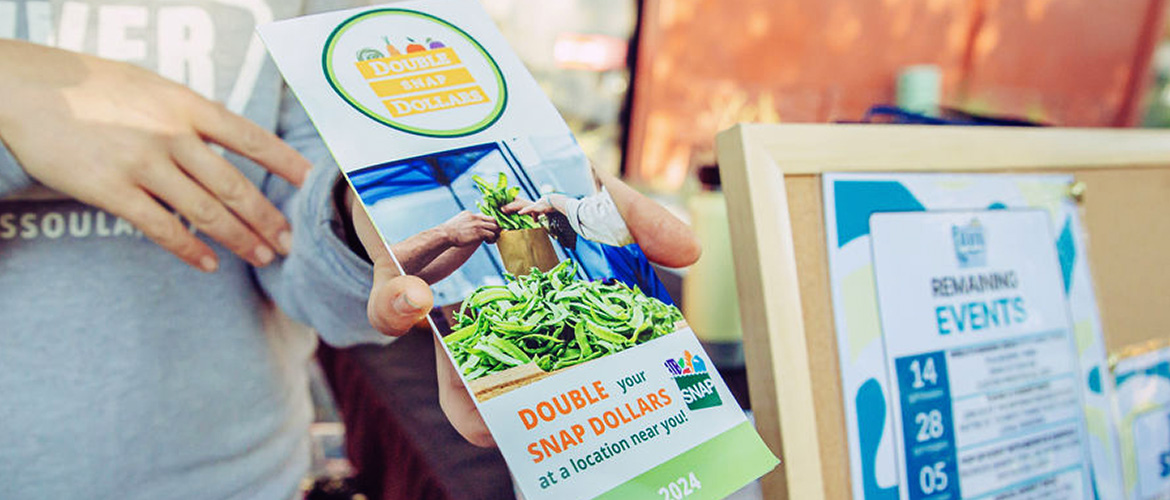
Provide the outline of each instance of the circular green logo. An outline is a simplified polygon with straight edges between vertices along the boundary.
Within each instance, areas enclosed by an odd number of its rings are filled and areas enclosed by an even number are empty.
[[[481,44],[459,27],[432,15],[412,10],[385,8],[360,13],[341,23],[327,38],[322,58],[323,69],[328,82],[342,99],[362,114],[392,128],[413,134],[434,137],[461,137],[482,131],[499,120],[507,103],[507,87],[499,66]]]

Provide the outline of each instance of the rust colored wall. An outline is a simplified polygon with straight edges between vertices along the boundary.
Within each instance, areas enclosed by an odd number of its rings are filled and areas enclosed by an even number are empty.
[[[937,64],[943,71],[943,104],[977,112],[1014,115],[1064,126],[1116,126],[1136,123],[1138,98],[1146,84],[1150,57],[1160,29],[1165,0],[645,0],[626,171],[631,179],[662,189],[677,189],[695,164],[711,163],[714,133],[742,121],[822,122],[859,119],[871,105],[892,102],[898,69],[913,64]]]

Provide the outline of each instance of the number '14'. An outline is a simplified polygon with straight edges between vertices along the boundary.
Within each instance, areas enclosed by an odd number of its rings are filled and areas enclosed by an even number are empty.
[[[932,385],[937,384],[938,380],[938,376],[933,358],[926,358],[925,363],[922,363],[918,360],[914,360],[909,367],[913,373],[914,379],[911,386],[915,389],[922,389],[928,382]]]

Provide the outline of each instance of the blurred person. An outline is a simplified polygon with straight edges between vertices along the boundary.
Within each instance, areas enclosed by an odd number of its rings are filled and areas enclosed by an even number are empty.
[[[307,429],[312,417],[306,375],[317,338],[301,328],[274,328],[272,303],[313,328],[330,344],[386,343],[425,316],[433,301],[424,281],[402,276],[364,213],[345,201],[349,189],[300,106],[288,94],[252,32],[257,23],[350,5],[295,2],[133,1],[115,4],[85,1],[18,1],[8,32],[43,43],[0,39],[0,318],[0,485],[0,499],[78,498],[285,499],[294,497],[309,460]],[[472,443],[492,444],[465,391],[448,383],[440,386],[440,398],[453,423]],[[454,369],[441,357],[440,376]]]

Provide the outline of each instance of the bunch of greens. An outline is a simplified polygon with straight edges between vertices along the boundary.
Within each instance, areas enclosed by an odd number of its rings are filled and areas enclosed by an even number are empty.
[[[506,175],[501,172],[495,185],[490,184],[478,175],[474,175],[473,179],[478,189],[483,196],[482,200],[475,203],[483,214],[493,217],[501,228],[505,230],[532,229],[540,227],[534,218],[528,215],[520,215],[515,213],[507,214],[501,211],[501,207],[514,201],[520,187],[508,187],[508,181]]]
[[[518,277],[508,276],[507,286],[482,286],[466,299],[455,317],[457,323],[453,332],[444,338],[462,373],[470,380],[532,362],[548,373],[623,350],[673,332],[683,317],[679,310],[616,280],[588,282],[575,279],[576,266],[567,259],[545,274],[534,268],[530,275]]]

